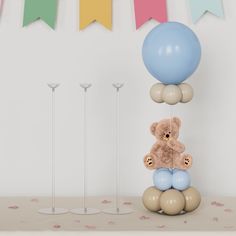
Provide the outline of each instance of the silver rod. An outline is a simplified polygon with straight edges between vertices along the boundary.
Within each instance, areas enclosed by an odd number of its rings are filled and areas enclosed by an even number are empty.
[[[51,136],[52,140],[51,139],[52,147],[51,151],[52,165],[52,211],[55,212],[55,99],[54,94],[55,90],[53,88],[52,90],[52,132]]]
[[[87,197],[87,108],[86,97],[87,89],[85,89],[84,94],[84,135],[83,133],[84,137],[84,181],[83,185],[84,189],[83,204],[84,210],[86,213],[87,209],[86,199]]]

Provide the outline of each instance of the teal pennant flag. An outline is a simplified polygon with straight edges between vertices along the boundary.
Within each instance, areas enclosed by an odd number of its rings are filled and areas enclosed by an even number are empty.
[[[44,21],[46,23],[52,28],[53,28],[54,30],[56,21],[57,13],[57,6],[58,0],[25,0],[24,15],[23,26],[26,26],[35,21],[40,19]]]
[[[190,7],[191,9],[193,22],[196,23],[200,18],[203,15],[208,11],[219,17],[223,17],[224,15],[222,0],[189,0],[190,2]]]

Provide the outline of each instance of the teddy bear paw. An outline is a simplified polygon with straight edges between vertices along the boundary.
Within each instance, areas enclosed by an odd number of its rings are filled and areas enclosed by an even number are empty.
[[[187,168],[190,168],[192,164],[192,157],[189,155],[185,155],[183,159],[184,166]]]
[[[155,158],[153,154],[149,154],[145,156],[144,159],[144,164],[146,168],[151,169],[155,169],[155,163],[154,158]]]

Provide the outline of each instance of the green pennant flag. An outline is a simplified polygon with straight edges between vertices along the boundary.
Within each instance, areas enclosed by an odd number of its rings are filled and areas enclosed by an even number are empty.
[[[224,15],[223,5],[222,0],[189,0],[192,14],[193,22],[195,23],[208,11],[216,15],[216,16],[223,17]]]
[[[25,0],[24,15],[24,16],[23,26],[26,26],[35,21],[39,19],[41,19],[46,23],[52,28],[54,29],[55,27],[57,12],[57,6],[58,0]]]

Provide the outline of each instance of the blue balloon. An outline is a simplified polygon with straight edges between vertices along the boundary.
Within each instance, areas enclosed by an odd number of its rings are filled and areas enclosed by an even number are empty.
[[[142,51],[143,59],[145,65],[150,73],[158,80],[165,84],[179,84],[185,80],[192,75],[197,68],[199,64],[201,56],[201,46],[199,41],[197,37],[193,31],[189,28],[181,23],[173,22],[167,22],[159,25],[152,30],[147,36],[144,42]]]
[[[190,186],[191,182],[191,179],[189,173],[187,171],[181,170],[176,169],[176,170],[173,171],[173,175],[172,184],[173,188],[177,189],[178,190],[182,191],[186,189]]]
[[[168,169],[164,168],[160,168],[155,171],[153,175],[153,180],[155,187],[162,191],[164,191],[171,188],[172,184],[172,172]]]

